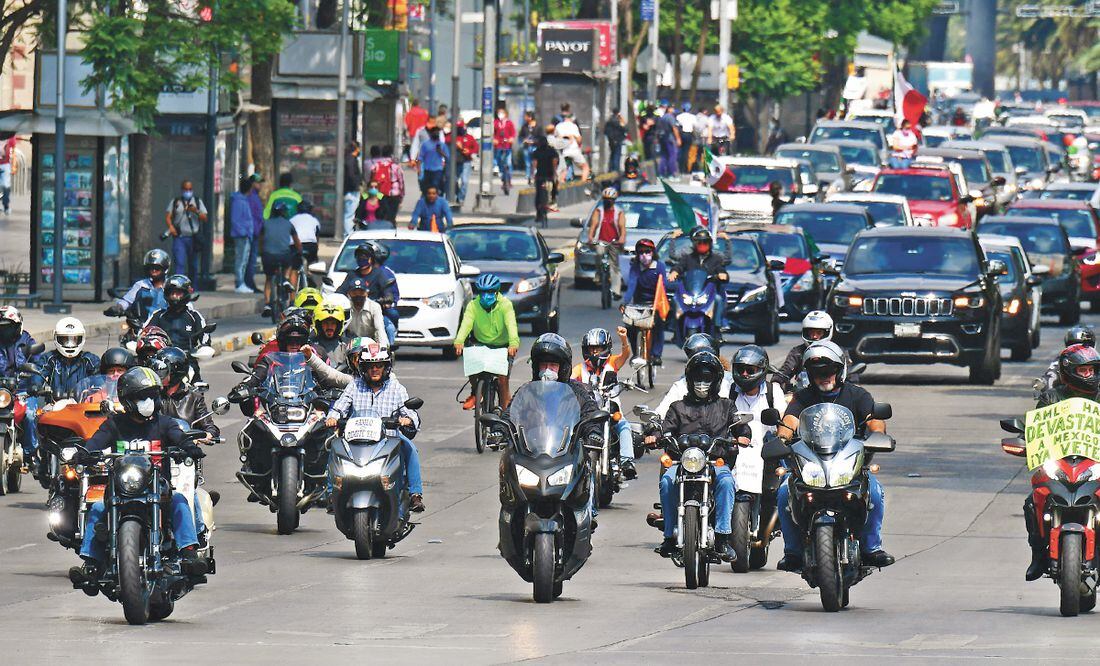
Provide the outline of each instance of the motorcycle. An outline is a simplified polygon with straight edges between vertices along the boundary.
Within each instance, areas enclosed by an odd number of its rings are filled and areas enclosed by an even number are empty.
[[[1100,507],[1100,476],[1096,472],[1098,462],[1083,456],[1070,456],[1060,459],[1050,459],[1034,470],[1031,478],[1032,494],[1039,533],[1048,542],[1049,576],[1060,588],[1060,614],[1068,617],[1092,610],[1096,604],[1098,571],[1100,567],[1095,554],[1096,517]],[[1001,429],[1016,436],[1002,439],[1001,446],[1006,453],[1022,457],[1026,455],[1023,424],[1017,418],[1000,421]]]
[[[0,496],[19,492],[21,488],[23,459],[23,450],[20,443],[23,420],[25,416],[26,406],[24,399],[19,396],[17,390],[17,377],[2,377],[0,381]]]
[[[714,279],[710,278],[706,272],[700,269],[692,269],[685,272],[675,284],[673,296],[677,314],[676,331],[678,340],[685,340],[695,333],[706,333],[715,336],[714,317],[716,307],[725,307],[725,303],[719,302],[719,293]]]
[[[337,528],[354,543],[357,559],[383,558],[387,551],[410,534],[416,524],[409,521],[409,494],[405,482],[406,472],[401,455],[404,439],[399,423],[399,409],[387,418],[363,417],[350,418],[344,425],[343,436],[333,438],[329,469],[335,495],[333,503]],[[417,410],[425,404],[418,398],[410,398],[403,403],[406,409]]]
[[[614,494],[623,488],[624,480],[621,473],[617,431],[614,427],[622,417],[621,405],[618,399],[624,390],[640,389],[630,379],[620,381],[615,372],[608,372],[601,375],[591,374],[588,384],[592,390],[599,408],[611,414],[611,418],[603,424],[602,446],[597,447],[585,444],[593,471],[595,495],[599,508],[605,508],[611,505]]]
[[[819,588],[822,607],[833,613],[849,605],[849,589],[872,572],[872,567],[861,565],[860,537],[870,508],[867,471],[874,453],[892,452],[895,447],[894,439],[885,433],[870,432],[861,438],[857,438],[857,423],[851,410],[832,403],[822,403],[805,408],[800,415],[797,438],[788,444],[773,434],[766,437],[760,454],[766,461],[787,458],[794,462],[787,480],[790,490],[790,512],[802,535],[804,562],[802,576],[810,586]],[[888,420],[892,414],[889,404],[875,402],[871,418]],[[762,412],[761,421],[766,426],[777,426],[780,418],[777,410],[769,409]]]
[[[115,305],[103,312],[108,316],[123,319],[118,343],[131,351],[136,350],[139,335],[149,317],[152,312],[168,307],[161,289],[145,290],[140,294],[140,298],[123,311],[114,310]],[[118,299],[124,296],[128,290],[123,288],[109,288],[107,293],[111,298]]]
[[[786,470],[774,465],[769,466],[761,455],[761,446],[750,446],[741,449],[737,458],[734,473],[737,487],[731,522],[731,542],[738,559],[731,563],[732,572],[742,573],[763,568],[767,563],[770,544],[780,533],[778,526],[777,493]],[[766,384],[764,390],[770,390],[770,386]]]
[[[326,497],[327,443],[332,431],[324,425],[324,412],[329,402],[318,393],[313,377],[301,353],[271,352],[267,377],[256,391],[243,384],[231,391],[228,401],[236,403],[257,398],[261,406],[240,432],[238,439],[242,468],[235,476],[250,492],[249,501],[258,502],[277,514],[277,532],[288,535],[298,528],[300,516]],[[250,369],[238,360],[230,365],[238,373],[251,375]]]
[[[593,472],[584,444],[598,445],[599,428],[611,415],[600,409],[582,420],[580,404],[570,387],[563,383],[534,381],[523,386],[515,393],[505,418],[492,413],[481,415],[480,420],[493,435],[505,441],[500,470],[499,552],[521,578],[533,584],[533,598],[538,603],[548,603],[562,594],[564,582],[576,574],[591,554],[593,488],[591,476]]]

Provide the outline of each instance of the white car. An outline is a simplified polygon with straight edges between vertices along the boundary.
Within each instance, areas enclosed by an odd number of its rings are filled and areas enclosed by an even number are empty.
[[[787,158],[761,157],[732,157],[720,156],[713,159],[732,173],[733,183],[727,190],[717,192],[718,203],[721,209],[720,216],[725,223],[744,222],[772,222],[772,200],[767,188],[771,182],[779,182],[782,187],[782,197],[786,200],[793,196],[796,203],[811,202],[816,200],[819,189],[814,174],[798,160]]]
[[[900,195],[869,192],[840,192],[827,195],[826,202],[850,203],[866,208],[877,226],[916,226],[907,198]]]
[[[400,297],[397,307],[400,317],[396,342],[403,346],[441,348],[445,357],[452,357],[455,338],[464,308],[471,297],[470,279],[480,274],[480,270],[472,265],[462,264],[448,237],[442,234],[423,231],[397,230],[393,231],[356,231],[346,238],[327,273],[322,292],[327,295],[336,291],[348,273],[356,268],[355,249],[365,241],[373,240],[382,244],[391,252],[386,265],[396,276]],[[310,273],[326,273],[323,261],[310,266]]]

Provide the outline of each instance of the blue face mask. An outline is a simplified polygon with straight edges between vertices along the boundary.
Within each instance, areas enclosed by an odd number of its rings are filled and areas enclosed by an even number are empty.
[[[183,191],[182,192],[182,196],[183,200],[188,201],[190,201],[193,197],[193,191],[191,190],[185,190]]]
[[[492,309],[497,301],[497,294],[495,293],[481,293],[479,296],[480,303],[484,309],[488,310]]]
[[[371,259],[368,257],[357,257],[356,260],[359,268],[365,268],[371,264]]]

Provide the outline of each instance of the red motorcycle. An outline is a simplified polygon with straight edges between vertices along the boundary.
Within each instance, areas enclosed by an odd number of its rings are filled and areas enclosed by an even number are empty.
[[[1031,480],[1036,523],[1040,534],[1047,543],[1049,563],[1049,576],[1060,586],[1060,614],[1068,617],[1092,610],[1096,603],[1098,567],[1096,540],[1097,515],[1100,510],[1100,462],[1081,456],[1070,456],[1057,460],[1049,460],[1034,470]],[[1000,423],[1002,429],[1017,436],[1002,439],[1001,446],[1006,453],[1022,457],[1026,455],[1026,443],[1023,437],[1024,427],[1019,419],[1004,419]]]

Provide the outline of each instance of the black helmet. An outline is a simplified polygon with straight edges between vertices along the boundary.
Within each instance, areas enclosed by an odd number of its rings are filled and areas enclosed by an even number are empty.
[[[157,352],[153,359],[161,361],[163,369],[167,371],[167,375],[161,377],[165,386],[173,386],[182,382],[186,377],[190,366],[190,362],[187,354],[179,348],[175,347],[168,347]]]
[[[376,259],[375,250],[375,243],[371,242],[364,242],[357,246],[354,252],[354,255],[357,260],[363,257],[371,259],[372,261]]]
[[[690,237],[693,244],[706,243],[713,243],[713,238],[710,231],[705,226],[697,226],[692,231]]]
[[[117,395],[127,415],[148,421],[154,419],[160,411],[161,403],[161,381],[157,374],[149,368],[142,366],[137,366],[127,371],[119,378],[117,386]],[[147,399],[153,400],[153,408],[149,414],[143,413],[138,404]]]
[[[732,360],[733,380],[742,392],[752,391],[763,383],[769,366],[769,358],[766,351],[761,347],[753,344],[741,347],[734,354]]]
[[[558,381],[564,382],[568,380],[571,372],[572,354],[570,344],[559,335],[554,333],[546,333],[537,338],[530,349],[530,359],[532,367],[532,375],[534,380],[539,380],[539,366],[543,363],[558,363]]]
[[[709,401],[717,398],[721,385],[724,369],[718,356],[707,351],[703,351],[691,357],[686,365],[685,374],[689,397],[700,401],[705,400]]]
[[[114,347],[106,350],[101,357],[99,369],[100,374],[107,374],[108,370],[112,368],[119,367],[126,369],[132,368],[136,363],[136,356],[128,349],[121,347]]]
[[[178,310],[186,307],[191,300],[192,290],[192,285],[191,280],[186,276],[179,273],[168,278],[164,287],[164,296],[169,308]],[[177,297],[173,298],[174,293]]]
[[[271,206],[270,217],[277,217],[288,218],[289,216],[290,206],[285,199],[279,199]]]
[[[1096,338],[1094,330],[1090,327],[1079,325],[1073,327],[1067,331],[1064,340],[1065,345],[1068,347],[1079,344],[1091,347],[1095,347]]]
[[[582,356],[594,370],[599,371],[604,367],[611,355],[612,347],[612,342],[610,334],[605,328],[591,328],[582,338]]]
[[[720,349],[716,340],[708,334],[704,333],[695,333],[688,337],[682,348],[685,354],[689,359],[696,354],[702,351],[707,351],[712,353],[716,356],[720,354]]]
[[[301,346],[306,344],[309,338],[310,332],[310,325],[304,318],[296,316],[292,316],[283,320],[279,325],[276,332],[276,337],[278,348],[282,351],[286,351],[290,345],[294,345]]]
[[[374,261],[378,264],[384,264],[388,259],[390,255],[390,251],[383,243],[372,240],[365,243],[372,248]]]
[[[311,213],[313,209],[313,204],[309,199],[304,199],[298,203],[297,208],[298,213]]]
[[[171,266],[171,260],[169,254],[165,251],[161,249],[152,249],[145,254],[143,260],[143,267],[147,276],[150,276],[151,270],[155,268],[160,270],[162,275],[167,274]]]
[[[1059,355],[1057,360],[1058,374],[1062,384],[1075,393],[1087,396],[1095,396],[1100,386],[1100,353],[1094,348],[1079,343],[1065,348]],[[1084,366],[1091,366],[1091,372],[1084,370]]]

